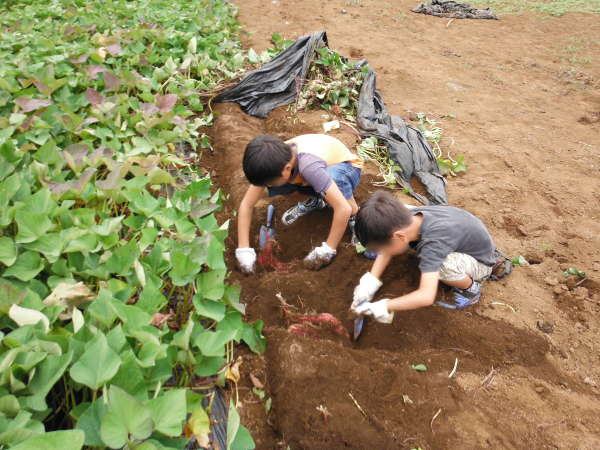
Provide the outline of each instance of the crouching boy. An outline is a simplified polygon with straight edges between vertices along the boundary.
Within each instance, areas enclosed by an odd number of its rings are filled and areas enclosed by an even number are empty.
[[[269,196],[286,195],[298,192],[308,196],[307,200],[299,203],[284,213],[282,219],[283,225],[290,225],[309,212],[325,208],[327,204],[333,208],[333,218],[328,236],[322,244],[314,248],[304,259],[305,267],[316,270],[330,263],[336,255],[336,249],[349,223],[358,210],[353,193],[360,181],[362,161],[340,141],[328,135],[316,134],[308,134],[295,137],[285,142],[273,136],[265,135],[255,138],[247,145],[243,159],[243,170],[250,184],[241,202],[238,213],[238,247],[236,251],[236,257],[241,270],[246,273],[252,273],[255,267],[256,253],[250,246],[249,235],[253,209],[258,200],[268,191]]]
[[[452,303],[437,302],[451,309],[462,309],[479,301],[481,292],[481,282],[489,278],[496,263],[496,249],[491,236],[482,222],[467,211],[451,206],[437,206],[407,207],[389,193],[379,191],[370,197],[357,215],[355,232],[360,243],[379,253],[370,271],[364,274],[355,290],[351,310],[356,314],[372,317],[379,322],[391,323],[395,311],[410,310],[432,305],[435,300],[439,281],[453,288]],[[418,289],[399,297],[370,302],[382,284],[380,277],[394,256],[404,253],[413,249],[418,257],[421,276]]]

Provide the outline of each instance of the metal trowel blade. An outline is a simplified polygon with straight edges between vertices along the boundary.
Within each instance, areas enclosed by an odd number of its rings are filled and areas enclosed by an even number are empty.
[[[360,317],[354,320],[353,339],[355,341],[357,340],[362,332],[364,325],[365,319],[364,317]]]

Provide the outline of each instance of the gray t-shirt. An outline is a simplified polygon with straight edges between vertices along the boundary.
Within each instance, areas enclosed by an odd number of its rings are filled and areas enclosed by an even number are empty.
[[[435,272],[439,271],[445,258],[451,253],[455,252],[467,254],[484,264],[492,267],[495,263],[495,245],[491,236],[482,221],[467,211],[455,207],[438,205],[418,207],[411,209],[414,215],[419,214],[423,215],[419,241],[411,242],[410,247],[416,250],[419,260],[419,268],[422,273]]]
[[[314,191],[319,194],[323,194],[331,185],[332,179],[327,170],[327,165],[326,161],[312,154],[306,153],[298,153],[297,171],[308,184],[310,184]]]

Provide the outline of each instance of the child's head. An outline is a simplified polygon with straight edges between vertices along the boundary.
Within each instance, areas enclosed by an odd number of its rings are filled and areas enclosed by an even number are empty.
[[[255,138],[247,144],[243,159],[243,169],[247,179],[253,185],[270,187],[283,185],[289,181],[293,167],[293,153],[291,147],[282,140],[270,135],[262,135]]]
[[[378,252],[384,252],[391,255],[397,255],[407,250],[410,239],[407,232],[413,221],[413,215],[400,201],[390,194],[384,191],[378,191],[370,197],[358,212],[355,229],[358,238],[362,245]]]

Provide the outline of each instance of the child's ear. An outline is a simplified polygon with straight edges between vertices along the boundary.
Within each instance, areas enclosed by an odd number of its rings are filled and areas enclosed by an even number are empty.
[[[397,230],[393,232],[392,237],[394,239],[400,240],[403,241],[408,242],[408,238],[406,234],[401,230]]]

